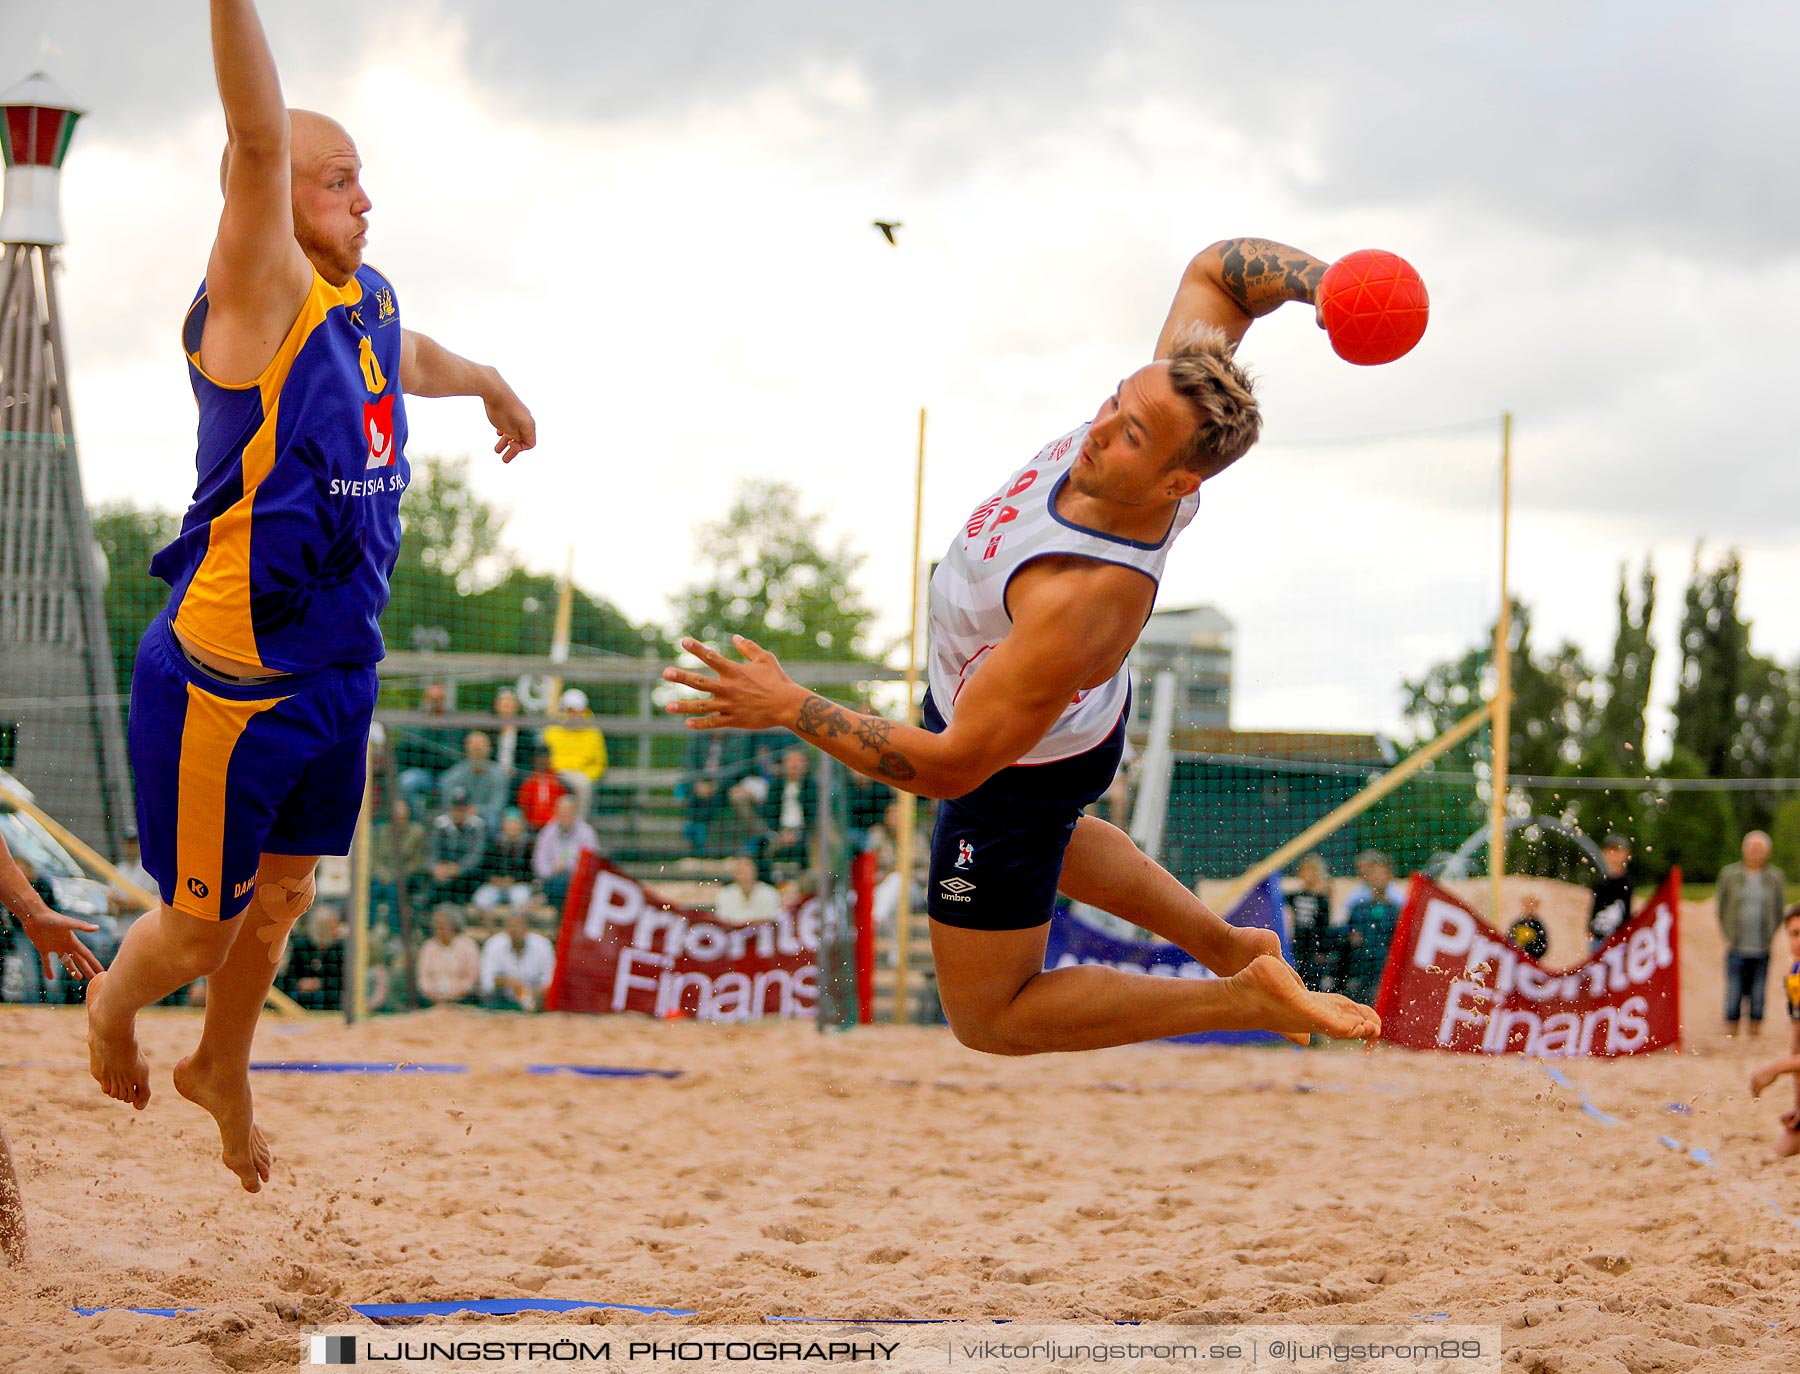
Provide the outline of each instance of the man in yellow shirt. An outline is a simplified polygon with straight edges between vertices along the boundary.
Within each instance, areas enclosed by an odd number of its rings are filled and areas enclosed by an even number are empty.
[[[578,798],[580,816],[589,815],[593,786],[605,772],[608,764],[604,735],[595,724],[585,692],[571,687],[561,695],[561,718],[542,732],[542,740],[551,753],[552,768]]]

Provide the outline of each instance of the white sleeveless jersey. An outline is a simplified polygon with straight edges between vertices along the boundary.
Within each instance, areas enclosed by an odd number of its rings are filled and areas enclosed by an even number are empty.
[[[1175,536],[1191,522],[1198,507],[1198,492],[1179,503],[1166,536],[1156,544],[1140,543],[1076,526],[1056,512],[1055,501],[1090,427],[1085,424],[1048,445],[973,512],[934,573],[930,584],[929,684],[934,705],[947,724],[953,717],[957,698],[986,657],[1013,629],[1004,601],[1012,576],[1029,562],[1048,556],[1076,556],[1138,569],[1158,584]],[[1101,744],[1116,726],[1129,698],[1129,670],[1124,666],[1101,686],[1077,694],[1043,738],[1018,761],[1023,764],[1048,763],[1078,755]]]

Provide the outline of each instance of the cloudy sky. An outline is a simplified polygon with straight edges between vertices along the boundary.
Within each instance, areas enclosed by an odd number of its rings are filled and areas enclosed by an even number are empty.
[[[1258,323],[1242,353],[1262,379],[1268,441],[1213,486],[1171,562],[1161,604],[1216,603],[1239,627],[1234,723],[1246,727],[1371,729],[1396,722],[1399,679],[1476,638],[1498,604],[1498,415],[1515,412],[1514,586],[1534,608],[1540,633],[1608,654],[1618,565],[1653,555],[1671,621],[1696,542],[1742,548],[1757,648],[1800,656],[1800,483],[1789,397],[1800,356],[1787,306],[1800,292],[1800,184],[1790,172],[1800,11],[1773,4],[1244,5],[991,0],[566,3],[562,0],[271,0],[264,7],[289,101],[337,114],[359,140],[374,206],[369,258],[396,281],[408,323],[504,370],[540,418],[541,448],[510,469],[478,460],[480,486],[511,510],[511,543],[545,569],[574,544],[579,578],[638,618],[660,618],[691,570],[693,526],[722,512],[742,476],[781,477],[868,557],[863,581],[889,632],[904,631],[915,412],[930,407],[925,547],[933,553],[1001,476],[1082,418],[1150,351],[1181,265],[1212,239],[1247,233],[1283,239],[1327,258],[1367,245],[1399,250],[1425,274],[1435,315],[1422,347],[1386,369],[1344,365],[1299,308]],[[0,0],[0,88],[43,65],[88,108],[65,172],[67,332],[89,497],[182,505],[191,487],[193,413],[176,334],[216,223],[219,117],[200,0]],[[441,400],[412,406],[412,456],[486,452],[479,405]],[[875,217],[904,220],[899,251],[868,227]]]

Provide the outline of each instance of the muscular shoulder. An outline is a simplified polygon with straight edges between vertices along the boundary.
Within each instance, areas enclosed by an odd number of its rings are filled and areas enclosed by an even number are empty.
[[[1006,592],[1006,608],[1016,625],[1023,618],[1054,621],[1086,632],[1096,626],[1123,626],[1133,641],[1153,605],[1156,587],[1150,576],[1136,569],[1084,557],[1055,555],[1035,559],[1013,575]]]

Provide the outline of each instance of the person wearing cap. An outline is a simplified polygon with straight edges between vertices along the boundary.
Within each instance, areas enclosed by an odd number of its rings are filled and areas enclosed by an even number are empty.
[[[594,785],[606,771],[608,761],[603,733],[594,723],[586,694],[578,688],[570,688],[561,693],[561,717],[543,731],[543,742],[551,751],[553,769],[577,797],[580,814],[589,814]]]
[[[1591,889],[1592,897],[1588,927],[1590,935],[1590,953],[1594,952],[1629,919],[1632,896],[1632,885],[1627,871],[1631,854],[1630,843],[1624,836],[1614,833],[1606,836],[1602,843],[1604,870]]]
[[[465,789],[453,789],[447,794],[448,809],[434,820],[430,838],[430,875],[433,881],[433,901],[467,903],[482,880],[482,862],[487,844],[487,828]]]

